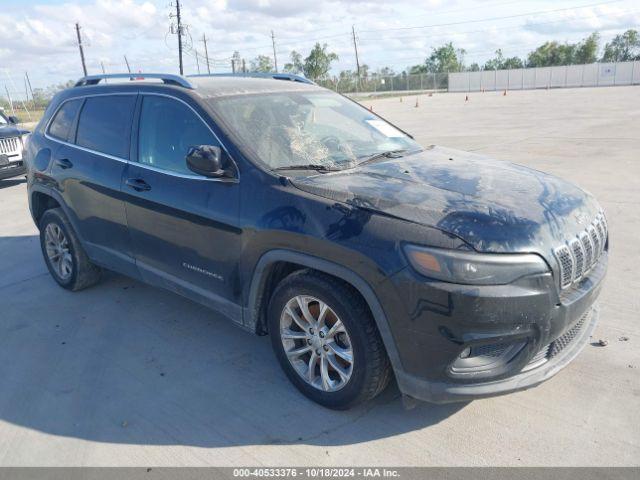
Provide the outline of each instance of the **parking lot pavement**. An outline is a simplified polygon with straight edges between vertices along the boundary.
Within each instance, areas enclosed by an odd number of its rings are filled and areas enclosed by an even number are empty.
[[[414,98],[363,101],[364,105],[413,133],[423,145],[435,143],[509,159],[568,178],[596,194],[608,214],[612,248],[609,275],[601,297],[601,320],[592,340],[607,339],[607,347],[588,346],[570,366],[539,388],[516,394],[458,405],[438,406],[424,404],[406,412],[394,387],[369,404],[347,412],[326,411],[297,394],[277,365],[267,338],[249,335],[214,313],[177,296],[110,273],[99,286],[73,294],[57,287],[46,271],[39,248],[37,231],[29,217],[24,180],[0,181],[0,465],[156,465],[640,465],[640,325],[640,277],[638,271],[640,236],[640,86],[596,89],[472,94],[446,94],[421,98],[417,109]]]

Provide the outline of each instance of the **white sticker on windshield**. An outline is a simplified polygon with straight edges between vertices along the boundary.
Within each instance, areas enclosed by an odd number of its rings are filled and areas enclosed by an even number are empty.
[[[405,134],[391,125],[381,120],[366,120],[367,123],[374,128],[387,137],[392,138],[403,137],[407,136]]]

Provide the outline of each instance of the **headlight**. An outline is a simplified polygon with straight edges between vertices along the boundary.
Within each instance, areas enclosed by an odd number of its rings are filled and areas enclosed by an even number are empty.
[[[526,275],[549,272],[549,268],[545,262],[540,256],[533,254],[484,254],[462,251],[406,245],[404,249],[410,263],[416,271],[427,277],[442,281],[461,284],[494,285],[506,284]]]

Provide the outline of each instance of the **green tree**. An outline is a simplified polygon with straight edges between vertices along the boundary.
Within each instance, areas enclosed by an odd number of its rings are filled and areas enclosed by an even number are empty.
[[[555,41],[550,42],[546,42],[528,55],[527,62],[527,67],[543,67],[550,66],[567,65],[575,63],[574,60],[577,44],[561,44]]]
[[[250,68],[252,72],[268,73],[274,71],[273,61],[270,56],[260,55],[250,62]]]
[[[507,69],[516,69],[524,67],[524,63],[520,58],[515,56],[513,57],[505,58],[503,54],[501,48],[495,51],[496,56],[485,63],[484,70]]]
[[[595,32],[578,44],[575,52],[574,63],[579,64],[587,64],[596,62],[598,53],[600,37],[599,32]]]
[[[629,29],[621,35],[616,35],[612,40],[605,45],[602,61],[608,62],[617,61],[625,61],[640,60],[640,36],[637,30]]]
[[[424,64],[418,64],[420,65],[416,65],[409,67],[409,74],[420,74],[427,73],[428,71],[427,66]]]
[[[304,62],[301,54],[294,50],[290,54],[290,61],[284,65],[284,72],[288,73],[297,74],[302,74],[304,69]]]
[[[456,49],[451,42],[450,42],[438,48],[433,48],[431,55],[425,60],[426,72],[458,72],[464,70],[464,61],[463,59],[466,52],[464,49]]]
[[[478,63],[477,62],[473,62],[468,68],[467,70],[472,72],[476,72],[480,70],[480,67]]]
[[[315,80],[325,79],[331,67],[331,63],[338,60],[338,55],[335,53],[327,51],[327,43],[321,46],[320,43],[316,43],[314,47],[304,61],[303,72],[306,77]]]

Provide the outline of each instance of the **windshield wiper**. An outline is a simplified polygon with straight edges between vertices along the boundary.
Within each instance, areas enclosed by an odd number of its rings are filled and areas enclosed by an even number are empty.
[[[340,171],[342,169],[338,168],[330,167],[326,165],[322,164],[303,164],[299,165],[294,165],[278,167],[272,170],[275,171],[292,170],[312,170],[324,172]]]
[[[357,167],[358,166],[372,162],[381,158],[396,158],[402,156],[401,154],[408,152],[406,149],[397,149],[399,150],[394,150],[376,153],[371,155],[361,157],[363,160],[357,163]]]

